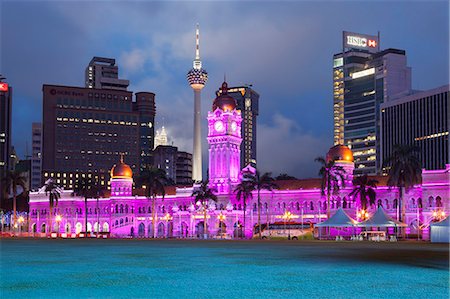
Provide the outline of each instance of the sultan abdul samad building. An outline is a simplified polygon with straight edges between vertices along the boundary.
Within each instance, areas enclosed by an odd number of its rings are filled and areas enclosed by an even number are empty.
[[[94,231],[108,232],[111,237],[170,237],[189,238],[202,236],[204,215],[201,207],[196,205],[192,196],[193,187],[168,189],[164,201],[160,196],[156,200],[155,232],[152,223],[151,199],[141,196],[139,190],[133,190],[132,169],[122,160],[111,168],[110,196],[98,199],[87,199],[87,229],[85,225],[85,209],[84,198],[75,196],[71,190],[64,190],[51,218],[55,219],[58,214],[59,223],[49,220],[49,208],[48,197],[43,191],[30,193],[30,232],[41,233],[47,232],[51,222],[55,231],[74,234],[84,231]],[[208,204],[207,219],[208,231],[211,237],[225,233],[229,236],[239,237],[244,234],[248,238],[252,237],[257,220],[257,194],[247,201],[245,229],[243,205],[232,192],[245,171],[255,171],[250,166],[240,170],[241,112],[236,109],[236,100],[227,94],[227,83],[223,82],[221,94],[213,101],[212,110],[208,112],[209,176],[211,187],[217,189],[218,202]],[[262,213],[261,223],[273,223],[279,221],[281,216],[288,211],[295,215],[302,215],[304,222],[317,223],[326,220],[327,201],[325,197],[321,196],[320,179],[278,181],[279,190],[261,192]],[[443,170],[422,171],[423,182],[405,194],[407,233],[416,233],[418,218],[421,224],[431,222],[438,215],[447,215],[449,210],[450,164]],[[358,199],[348,196],[353,188],[351,181],[353,177],[354,165],[352,152],[346,146],[336,145],[327,153],[327,159],[337,158],[337,164],[342,166],[346,171],[346,187],[331,199],[331,216],[337,209],[342,208],[352,217],[356,217],[361,208]],[[398,203],[398,190],[386,187],[387,177],[375,177],[378,181],[376,205],[368,210],[370,216],[380,205],[392,218],[397,218],[399,212]],[[428,228],[422,230],[423,238],[428,238]]]

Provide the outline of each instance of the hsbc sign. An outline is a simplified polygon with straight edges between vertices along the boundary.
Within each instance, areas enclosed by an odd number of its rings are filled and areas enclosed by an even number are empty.
[[[379,40],[378,36],[374,36],[358,34],[344,31],[344,34],[343,39],[344,37],[343,44],[344,48],[353,48],[366,49],[370,51],[379,51]]]
[[[0,91],[5,92],[9,91],[8,90],[8,84],[6,83],[0,82]]]

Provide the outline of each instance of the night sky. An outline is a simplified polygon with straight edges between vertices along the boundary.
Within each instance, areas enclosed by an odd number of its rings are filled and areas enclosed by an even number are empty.
[[[173,144],[192,153],[193,94],[185,79],[194,57],[196,22],[200,24],[202,65],[209,72],[209,80],[202,94],[203,132],[203,154],[207,156],[206,129],[206,114],[211,107],[215,91],[221,86],[225,72],[229,86],[251,84],[260,95],[260,115],[258,121],[258,166],[263,171],[271,171],[276,175],[283,172],[300,177],[312,177],[317,175],[318,165],[313,158],[324,154],[332,144],[332,55],[341,51],[343,30],[376,35],[380,31],[382,48],[398,48],[406,50],[409,65],[412,69],[413,89],[429,89],[449,83],[449,1],[400,2],[336,1],[304,2],[300,1],[278,2],[121,2],[105,1],[87,2],[1,1],[1,34],[0,71],[14,89],[13,100],[13,144],[22,158],[26,152],[26,143],[31,154],[31,122],[42,120],[42,84],[84,86],[84,70],[93,56],[116,58],[119,68],[119,77],[130,80],[130,91],[150,91],[156,94],[157,116],[157,128],[164,124]]]

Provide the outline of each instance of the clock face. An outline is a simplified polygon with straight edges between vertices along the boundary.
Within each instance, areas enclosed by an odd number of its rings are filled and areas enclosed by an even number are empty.
[[[250,107],[251,105],[251,99],[250,98],[246,98],[245,101],[245,105],[246,107]]]
[[[237,124],[234,120],[231,124],[231,128],[233,132],[235,132],[237,128]]]
[[[219,132],[223,131],[224,127],[223,122],[221,121],[216,121],[214,125],[215,130]]]

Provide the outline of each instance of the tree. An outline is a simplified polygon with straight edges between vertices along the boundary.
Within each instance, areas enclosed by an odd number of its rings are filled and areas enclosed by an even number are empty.
[[[23,176],[21,172],[17,171],[7,171],[6,176],[3,178],[5,190],[0,190],[6,194],[10,194],[8,193],[12,192],[13,200],[13,228],[16,224],[17,218],[17,187],[20,186],[25,190],[26,188],[26,181],[27,179]]]
[[[246,212],[247,200],[252,198],[253,196],[252,191],[254,190],[252,187],[251,183],[247,180],[243,179],[236,187],[234,190],[235,194],[236,192],[236,197],[238,201],[243,200],[244,216],[243,224],[244,228],[244,236],[245,238],[246,218]]]
[[[289,175],[285,173],[282,173],[276,177],[275,176],[275,180],[295,180],[298,178]]]
[[[345,185],[345,170],[340,166],[335,164],[335,160],[326,161],[324,157],[319,157],[314,160],[322,165],[319,171],[319,175],[321,178],[321,195],[324,196],[326,192],[327,200],[327,218],[330,219],[330,198],[333,193],[333,195],[338,194],[341,184],[344,189]]]
[[[395,187],[398,189],[399,195],[399,206],[401,213],[399,221],[405,221],[405,213],[406,215],[405,206],[403,200],[403,195],[405,190],[408,191],[415,185],[421,183],[421,172],[422,170],[421,163],[417,157],[418,156],[419,148],[415,146],[405,145],[395,145],[392,154],[385,162],[384,166],[388,168],[388,179],[387,184],[390,188]]]
[[[57,206],[59,198],[61,197],[61,189],[52,179],[48,179],[45,183],[44,188],[45,194],[50,197],[49,198],[49,212],[50,210],[49,220],[50,232],[53,231],[53,208]]]
[[[207,180],[203,182],[198,187],[194,187],[194,190],[191,196],[193,196],[196,204],[200,203],[202,207],[204,216],[204,236],[205,240],[208,234],[207,221],[207,211],[209,199],[215,202],[217,202],[217,197],[214,193],[215,191],[216,190],[209,187],[209,181]]]
[[[359,177],[355,177],[352,181],[354,188],[349,195],[354,197],[359,196],[362,209],[365,210],[367,209],[367,204],[374,205],[376,198],[376,193],[374,189],[377,187],[378,181],[374,179],[369,179],[366,173],[365,175]]]
[[[261,176],[259,171],[257,169],[254,174],[252,173],[245,173],[242,179],[247,181],[249,185],[249,188],[252,192],[253,190],[257,191],[257,200],[258,214],[258,218],[259,238],[261,239],[262,236],[261,233],[262,228],[261,223],[261,205],[260,190],[266,190],[271,191],[274,189],[278,189],[278,185],[274,181],[272,177],[270,172],[266,172]]]
[[[81,196],[84,198],[85,211],[85,232],[87,237],[88,228],[87,230],[88,222],[88,214],[87,199],[90,198],[96,198],[100,197],[100,192],[98,187],[97,186],[96,182],[95,182],[90,178],[80,178],[75,184],[75,189],[74,191],[76,195]]]
[[[159,168],[148,167],[143,171],[142,171],[138,180],[142,186],[145,186],[145,194],[147,198],[151,198],[152,202],[152,207],[151,211],[152,215],[152,221],[153,237],[156,237],[156,233],[155,229],[156,225],[155,212],[156,196],[161,195],[163,201],[166,194],[164,187],[168,184],[169,180],[167,176],[165,171]]]

